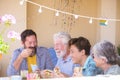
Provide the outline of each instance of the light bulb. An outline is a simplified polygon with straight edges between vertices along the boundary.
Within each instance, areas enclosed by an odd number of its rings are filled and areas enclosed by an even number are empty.
[[[59,16],[59,12],[57,11],[55,15],[58,16]]]
[[[24,1],[25,0],[21,0],[20,3],[20,5],[23,5]]]
[[[75,19],[78,19],[78,15],[74,15]]]
[[[105,23],[105,25],[108,25],[108,20],[106,20]]]
[[[92,18],[90,18],[89,23],[92,24],[93,20],[92,22]]]
[[[38,11],[40,14],[42,11],[42,10],[41,5]]]

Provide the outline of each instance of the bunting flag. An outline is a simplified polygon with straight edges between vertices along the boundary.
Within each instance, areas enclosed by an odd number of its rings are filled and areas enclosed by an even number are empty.
[[[99,20],[99,25],[102,26],[107,26],[108,24],[107,25],[107,20]]]

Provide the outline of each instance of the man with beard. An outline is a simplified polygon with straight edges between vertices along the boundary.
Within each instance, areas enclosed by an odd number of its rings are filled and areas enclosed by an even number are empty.
[[[70,56],[70,51],[68,46],[68,42],[71,38],[71,37],[68,33],[64,32],[59,32],[55,34],[54,35],[54,47],[56,54],[58,58],[57,65],[56,63],[56,68],[59,68],[60,72],[66,77],[69,77],[73,75],[74,67],[76,67],[76,64],[73,64],[72,60]]]
[[[37,44],[37,37],[36,33],[32,30],[31,29],[27,29],[21,33],[21,39],[23,46],[24,47],[15,50],[13,54],[12,59],[8,67],[7,71],[7,75],[9,76],[13,75],[17,75],[20,74],[21,70],[28,70],[29,74],[30,73],[34,70],[32,70],[32,65],[36,66],[36,68],[42,70],[47,69],[51,69],[51,71],[54,67],[53,65],[49,54],[47,48],[43,47],[38,47]]]

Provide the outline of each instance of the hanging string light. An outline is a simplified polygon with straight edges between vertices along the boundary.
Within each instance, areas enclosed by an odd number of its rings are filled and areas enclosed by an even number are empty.
[[[108,20],[106,20],[105,24],[108,25]]]
[[[91,25],[93,21],[92,18],[90,18],[89,22]]]
[[[40,8],[38,10],[39,13],[42,13],[42,7],[40,5]]]
[[[24,2],[25,1],[38,6],[41,7],[42,6],[42,8],[49,9],[47,10],[55,11],[57,13],[54,15],[59,16],[59,13],[70,15],[74,16],[76,20],[77,19],[80,17],[81,18],[85,18],[90,19],[89,22],[90,23],[92,23],[94,18],[94,20],[106,20],[107,22],[106,23],[108,24],[108,21],[120,21],[120,19],[111,19],[107,18],[107,19],[102,18],[98,18],[94,17],[81,15],[75,14],[68,12],[63,11],[52,8],[42,5],[38,4],[29,0],[21,0],[20,2],[21,6]],[[39,10],[38,10],[41,14],[42,10],[40,7]]]
[[[23,5],[25,0],[21,0],[20,3],[20,5]]]
[[[76,18],[74,19],[78,19],[79,16],[77,15],[73,16]]]
[[[55,15],[58,16],[59,16],[59,11],[57,11]]]

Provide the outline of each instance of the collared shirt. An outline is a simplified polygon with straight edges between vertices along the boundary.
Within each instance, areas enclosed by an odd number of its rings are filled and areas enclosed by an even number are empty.
[[[105,71],[104,72],[105,75],[109,74],[116,75],[120,74],[120,67],[117,65],[112,65],[110,68]]]
[[[48,52],[48,49],[47,49],[43,47],[37,47],[37,51],[36,55],[37,61],[37,65],[40,70],[49,69],[53,70],[54,66],[51,60],[50,56]],[[8,67],[7,71],[7,75],[9,76],[13,75],[17,75],[21,73],[19,72],[22,70],[28,70],[27,60],[28,59],[24,58],[20,66],[19,70],[16,70],[13,65],[14,62],[17,58],[24,48],[18,48],[20,49],[16,49],[13,54],[12,57],[12,58]]]
[[[83,76],[95,76],[95,75],[103,73],[103,71],[101,69],[97,68],[93,59],[91,56],[88,56],[88,57],[85,63],[84,64],[82,72]]]
[[[66,60],[63,60],[63,58],[59,58],[57,63],[56,66],[57,68],[58,66],[61,72],[67,74],[68,76],[72,76],[74,71],[74,67],[78,64],[73,64],[72,60],[70,56],[68,56]]]

